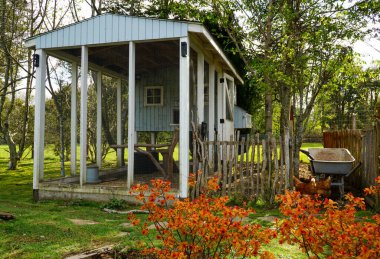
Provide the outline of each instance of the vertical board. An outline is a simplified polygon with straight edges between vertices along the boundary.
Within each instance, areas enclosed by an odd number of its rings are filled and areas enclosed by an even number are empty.
[[[83,45],[87,45],[88,40],[87,37],[88,27],[87,29],[88,25],[88,22],[84,22],[86,23],[82,23],[81,26],[81,44]]]
[[[176,37],[180,37],[181,35],[181,28],[183,25],[183,23],[173,23],[173,36]]]
[[[137,40],[138,38],[138,32],[139,34],[138,29],[139,31],[138,24],[139,26],[138,22],[138,18],[134,17],[132,17],[131,20],[131,40]]]
[[[81,45],[81,26],[75,26],[73,27],[75,31],[74,39],[74,43],[75,41],[74,45]]]
[[[147,19],[146,18],[145,31],[145,37],[148,39],[153,38],[153,20]]]
[[[114,42],[118,42],[119,40],[119,31],[120,21],[119,16],[111,16],[112,18],[112,24],[110,30],[112,30],[112,36],[111,41]]]
[[[75,45],[74,38],[75,40],[75,26],[71,25],[73,26],[69,26],[69,35],[70,39],[68,39],[68,43],[69,41],[68,45]]]
[[[95,30],[94,25],[95,19],[91,19],[87,22],[88,24],[86,34],[87,40],[86,38],[87,43],[85,44],[94,44],[94,32]]]
[[[170,21],[168,21],[166,22],[167,26],[167,30],[166,28],[167,34],[166,36],[169,37],[173,37],[174,33],[174,22]]]
[[[105,16],[106,32],[106,37],[105,42],[112,42],[113,28],[112,30],[113,24],[113,18],[112,20],[113,16],[111,15],[107,15]]]
[[[62,47],[62,46],[64,42],[64,29],[62,30],[58,30],[57,33],[57,47]]]
[[[130,17],[125,17],[125,26],[126,38],[127,40],[132,38],[132,18]]]
[[[120,22],[119,27],[118,36],[120,41],[125,41],[126,39],[126,17],[120,16],[118,20],[119,24]]]
[[[100,22],[99,26],[100,32],[99,39],[99,43],[106,42],[106,16],[101,16],[100,19],[99,24]]]
[[[71,26],[67,27],[62,31],[64,32],[63,37],[63,46],[67,46],[69,44],[70,34],[70,28]]]
[[[48,33],[50,34],[46,34],[45,41],[45,45],[47,46],[51,46],[52,44],[52,33]]]
[[[144,40],[145,38],[146,23],[146,19],[144,18],[138,20],[138,39],[140,40]]]
[[[166,23],[168,22],[164,21],[160,20],[159,22],[158,20],[159,26],[160,37],[165,38],[167,37],[167,28]]]
[[[94,19],[94,30],[93,34],[94,40],[93,38],[93,43],[96,44],[100,42],[100,19]]]
[[[152,37],[154,38],[158,38],[160,34],[160,26],[159,22],[156,22],[156,20],[153,24],[153,33]]]

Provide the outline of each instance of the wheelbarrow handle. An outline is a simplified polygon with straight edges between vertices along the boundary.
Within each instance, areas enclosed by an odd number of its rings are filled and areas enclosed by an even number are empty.
[[[314,159],[311,155],[309,151],[301,149],[300,148],[300,152],[304,153],[312,162]]]
[[[362,166],[362,163],[360,162],[353,168],[352,168],[350,172],[345,175],[345,177],[348,177],[354,172]]]

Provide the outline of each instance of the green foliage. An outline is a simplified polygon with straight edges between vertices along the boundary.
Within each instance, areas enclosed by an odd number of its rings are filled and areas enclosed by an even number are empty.
[[[102,208],[105,208],[113,210],[123,210],[127,208],[128,206],[127,202],[125,200],[121,199],[112,198],[109,202],[103,205]]]

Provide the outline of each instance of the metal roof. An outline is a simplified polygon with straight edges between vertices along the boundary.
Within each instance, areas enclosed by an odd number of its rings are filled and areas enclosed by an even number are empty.
[[[188,36],[189,32],[202,35],[208,42],[215,52],[223,61],[239,81],[243,83],[242,79],[224,53],[208,31],[202,24],[194,22],[186,21],[171,20],[143,17],[130,16],[106,13],[102,15],[97,16],[50,31],[31,37],[25,40],[25,45],[27,48],[42,49],[61,49],[76,48],[83,45],[92,46],[97,46],[126,43],[130,41],[147,41],[168,40]]]

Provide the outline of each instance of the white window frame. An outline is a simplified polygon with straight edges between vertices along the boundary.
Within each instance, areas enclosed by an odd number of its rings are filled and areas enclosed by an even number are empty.
[[[164,94],[164,90],[163,86],[145,86],[144,89],[144,106],[163,106],[163,102],[164,98],[163,99]],[[154,103],[152,104],[147,102],[147,91],[151,89],[153,90],[156,89],[160,89],[161,93],[160,98],[160,103]]]

